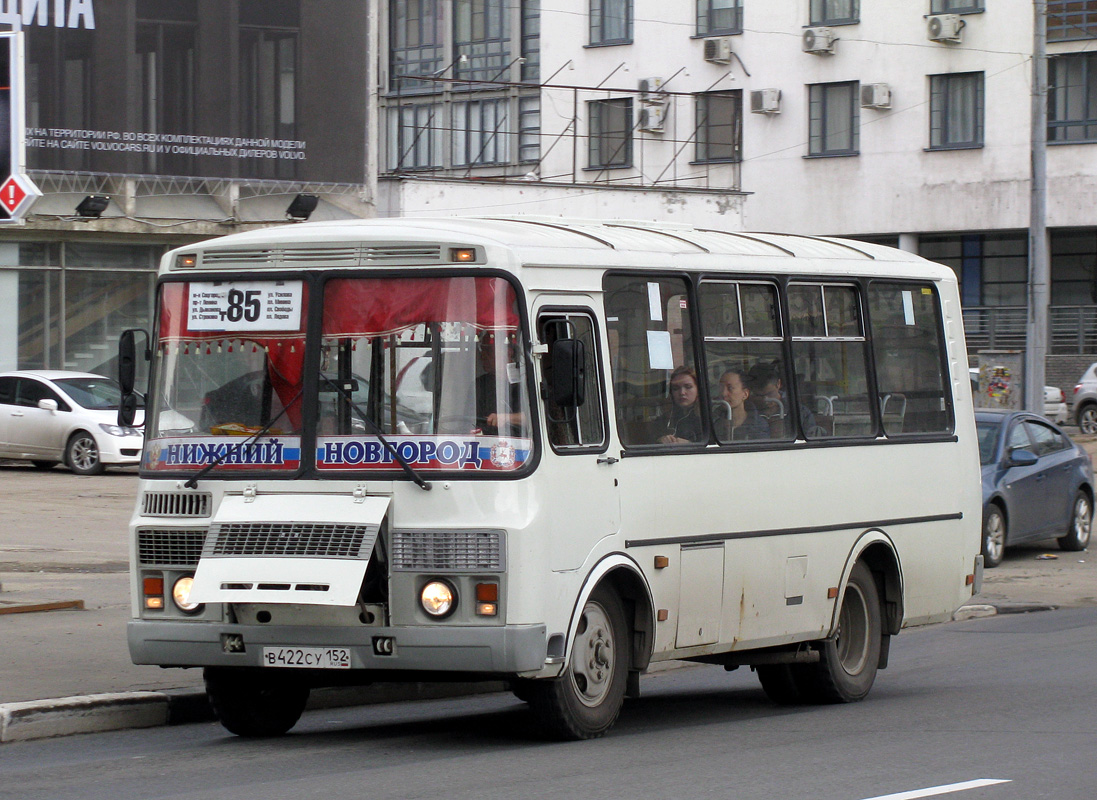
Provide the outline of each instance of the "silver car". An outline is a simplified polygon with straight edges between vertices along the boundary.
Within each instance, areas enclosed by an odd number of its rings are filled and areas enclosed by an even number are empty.
[[[1083,433],[1090,434],[1097,434],[1097,363],[1090,365],[1073,389],[1073,414],[1076,423]]]
[[[143,445],[143,433],[135,428],[117,426],[117,412],[121,391],[116,381],[90,373],[44,370],[0,373],[0,457],[30,461],[37,467],[47,470],[62,462],[76,473],[86,475],[101,473],[107,465],[133,465],[139,462]]]

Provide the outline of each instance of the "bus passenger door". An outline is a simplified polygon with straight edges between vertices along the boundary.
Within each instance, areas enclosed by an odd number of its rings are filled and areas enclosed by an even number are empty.
[[[541,402],[547,446],[538,471],[551,512],[552,524],[549,563],[554,571],[574,570],[581,566],[598,541],[620,531],[620,503],[617,482],[617,459],[607,456],[608,432],[599,360],[600,348],[593,314],[583,309],[562,307],[546,299],[539,303],[536,332],[538,343],[545,347],[541,357]],[[552,387],[562,364],[554,364],[554,343],[564,338],[573,340],[581,345],[572,352],[581,354],[573,374],[579,381],[577,403],[569,406],[558,405]]]

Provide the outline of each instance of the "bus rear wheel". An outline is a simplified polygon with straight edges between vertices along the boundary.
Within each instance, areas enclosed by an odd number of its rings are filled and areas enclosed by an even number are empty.
[[[206,691],[211,705],[220,722],[229,732],[242,737],[257,738],[281,736],[290,730],[300,718],[309,696],[309,688],[279,675],[246,669],[228,669],[206,668],[204,674]]]
[[[878,590],[871,571],[859,561],[854,567],[844,593],[840,610],[837,630],[833,636],[819,643],[820,662],[794,669],[797,687],[806,702],[823,703],[847,703],[863,699],[872,687],[878,670],[881,644],[881,613]]]
[[[622,603],[615,593],[602,586],[595,590],[583,608],[569,662],[564,674],[558,679],[531,681],[522,689],[540,726],[550,735],[556,738],[576,740],[594,738],[604,735],[615,722],[622,706],[626,688],[629,659],[628,646],[629,639]]]

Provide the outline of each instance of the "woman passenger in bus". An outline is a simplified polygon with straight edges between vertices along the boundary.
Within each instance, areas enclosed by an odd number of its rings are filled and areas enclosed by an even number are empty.
[[[723,442],[762,439],[770,438],[770,427],[753,405],[747,402],[751,394],[749,378],[744,370],[736,367],[729,367],[720,378],[720,397],[716,404],[717,410],[714,414],[714,427],[718,439]],[[725,413],[719,414],[721,408]]]
[[[686,444],[705,440],[704,431],[699,409],[699,385],[695,371],[691,367],[681,366],[672,371],[670,382],[670,391],[673,404],[671,414],[662,422],[661,429],[667,432],[658,438],[658,443],[669,444]]]

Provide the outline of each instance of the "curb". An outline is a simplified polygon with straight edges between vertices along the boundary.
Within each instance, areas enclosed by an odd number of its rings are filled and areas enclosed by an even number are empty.
[[[216,721],[216,717],[203,690],[170,690],[161,692],[140,691],[86,695],[63,698],[0,704],[0,744],[79,734]],[[314,690],[305,709],[312,710],[453,697],[506,691],[505,683],[497,681],[486,682],[379,684],[356,687],[319,688]]]
[[[1038,603],[1014,602],[1004,601],[1004,602],[980,604],[970,604],[962,606],[953,614],[952,621],[962,621],[999,615],[1029,613],[1056,610],[1060,607],[1054,604]]]

